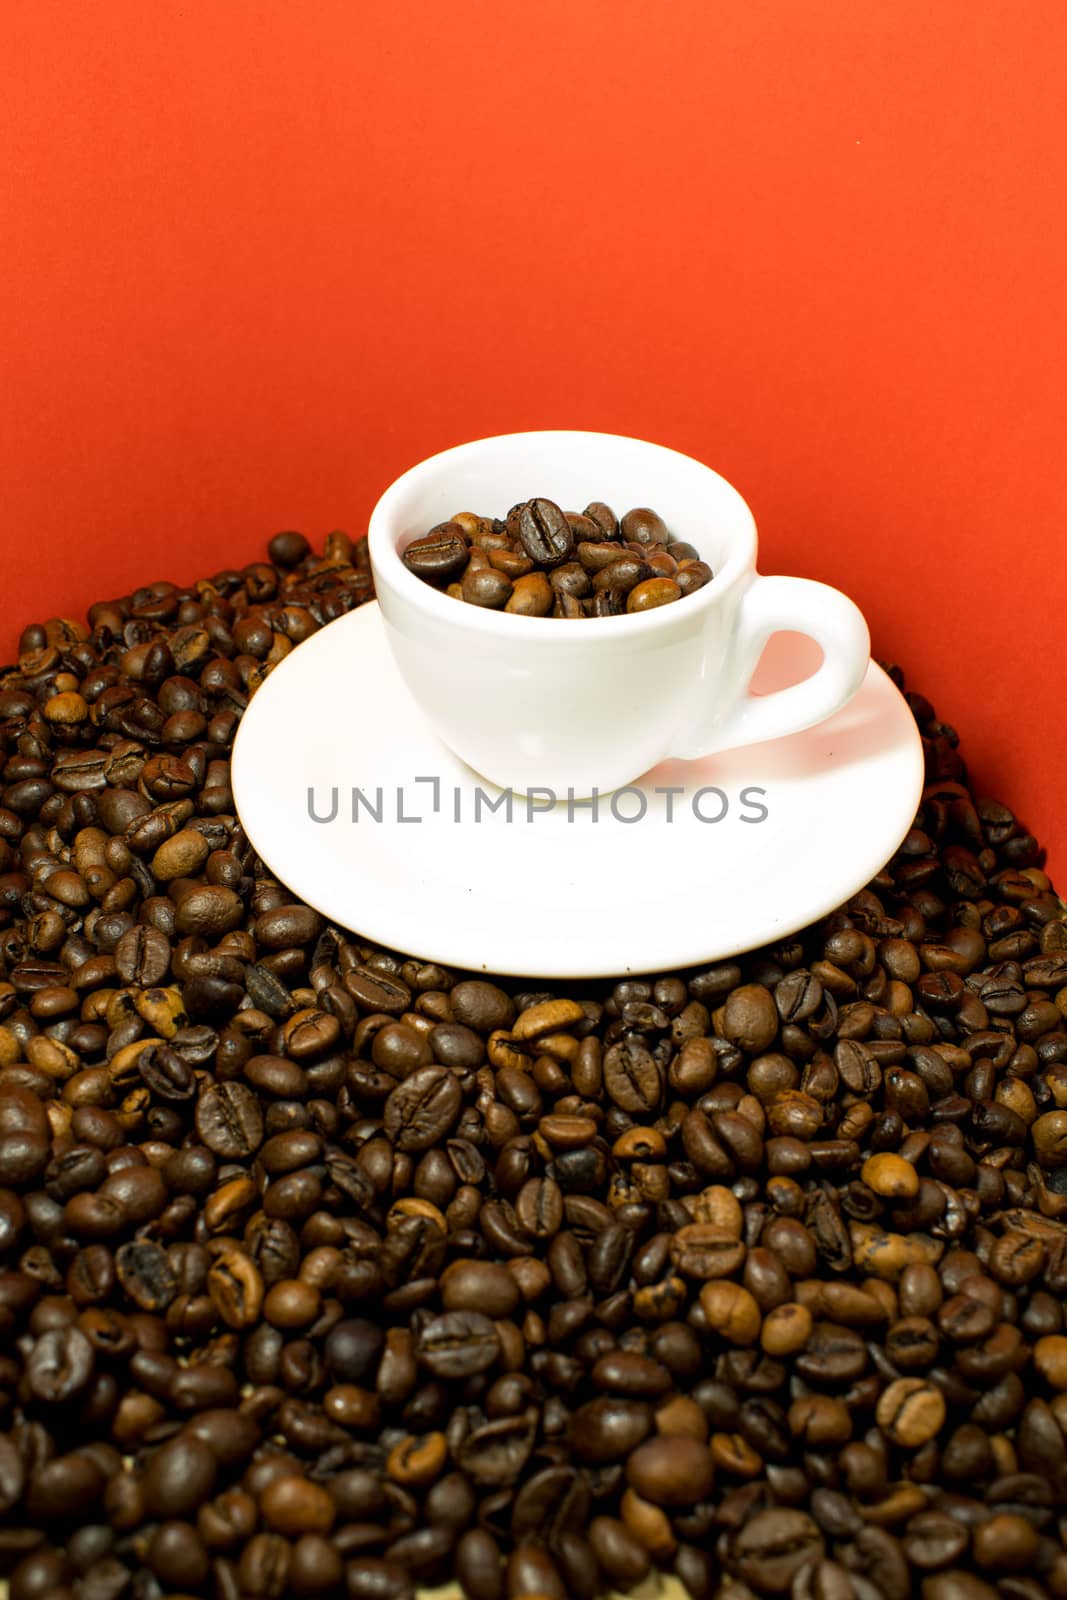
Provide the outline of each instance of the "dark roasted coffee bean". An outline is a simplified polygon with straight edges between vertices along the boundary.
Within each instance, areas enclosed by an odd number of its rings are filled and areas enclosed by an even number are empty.
[[[520,1299],[519,1285],[513,1275],[503,1266],[474,1259],[454,1260],[445,1270],[440,1279],[441,1301],[447,1311],[479,1311],[493,1318],[508,1317],[515,1311]]]
[[[122,981],[147,988],[162,983],[169,972],[172,954],[170,942],[161,932],[150,926],[137,926],[122,935],[114,949],[115,968]]]
[[[409,543],[402,556],[405,565],[419,577],[436,584],[443,584],[453,580],[463,569],[469,557],[469,548],[462,529],[456,523],[446,522],[438,525],[423,537]]]
[[[264,1126],[260,1105],[253,1091],[238,1081],[208,1086],[201,1094],[196,1105],[196,1128],[202,1143],[217,1155],[231,1159],[246,1158],[257,1150],[263,1138]]]
[[[470,1311],[453,1311],[435,1318],[426,1325],[416,1339],[416,1354],[419,1362],[436,1377],[455,1380],[468,1378],[491,1367],[500,1353],[500,1339],[492,1322],[483,1313]]]
[[[26,1366],[27,1385],[33,1398],[47,1406],[63,1405],[72,1400],[88,1383],[93,1370],[94,1356],[92,1345],[78,1328],[70,1325],[54,1328],[44,1333],[35,1341]]]
[[[463,1535],[456,1546],[455,1575],[467,1600],[504,1600],[504,1573],[503,1560],[499,1545],[489,1532],[480,1528],[472,1528]]]
[[[825,1544],[817,1524],[808,1514],[800,1510],[778,1508],[759,1512],[747,1520],[731,1542],[737,1573],[760,1593],[769,1594],[788,1593],[801,1570],[823,1559]]]
[[[619,534],[619,526],[617,517],[610,507],[602,501],[592,501],[584,508],[583,515],[588,518],[596,524],[601,537],[609,539],[617,538]]]
[[[665,1435],[642,1442],[629,1456],[626,1467],[628,1481],[640,1496],[654,1504],[667,1507],[692,1506],[710,1494],[713,1481],[713,1467],[710,1452],[700,1441],[681,1435]]]
[[[508,1028],[516,1015],[514,1003],[506,992],[491,983],[475,979],[459,983],[450,992],[449,999],[455,1020],[486,1036],[495,1030]]]
[[[464,574],[461,585],[461,598],[468,603],[487,608],[494,609],[505,606],[513,592],[513,580],[502,572],[490,567],[477,570],[470,568]]]
[[[5,1514],[11,1511],[21,1498],[26,1482],[26,1467],[22,1456],[10,1437],[5,1434],[0,1434],[0,1514]]]
[[[393,1090],[386,1102],[384,1114],[385,1130],[398,1149],[404,1151],[423,1151],[449,1133],[458,1115],[463,1099],[457,1079],[447,1068],[428,1065],[415,1071]]]
[[[607,1093],[620,1110],[636,1114],[649,1114],[657,1109],[663,1093],[663,1080],[661,1070],[654,1056],[638,1038],[630,1036],[611,1046],[605,1055],[603,1064],[604,1084]]]
[[[647,1437],[653,1426],[652,1410],[646,1402],[634,1403],[605,1395],[580,1406],[570,1420],[568,1435],[571,1447],[577,1459],[591,1465],[600,1465],[621,1460]]]
[[[194,1515],[213,1490],[218,1470],[216,1459],[208,1445],[188,1434],[182,1434],[162,1445],[150,1457],[144,1472],[143,1485],[146,1511],[150,1517],[160,1517]]]
[[[178,1293],[178,1278],[165,1250],[156,1242],[149,1240],[127,1242],[116,1251],[115,1264],[118,1278],[126,1294],[143,1310],[155,1313],[164,1312]]]
[[[545,566],[555,566],[570,559],[574,548],[574,535],[565,515],[553,501],[542,498],[536,498],[523,505],[518,516],[518,536],[527,555],[535,562]]]
[[[531,1410],[521,1416],[501,1418],[477,1428],[467,1436],[456,1452],[456,1463],[474,1484],[503,1486],[515,1483],[530,1459],[535,1443],[537,1423],[536,1411]]]

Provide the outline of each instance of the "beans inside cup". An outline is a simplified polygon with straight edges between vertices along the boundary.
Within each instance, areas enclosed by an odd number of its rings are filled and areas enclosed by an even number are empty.
[[[629,509],[620,520],[604,502],[591,502],[582,513],[565,511],[548,498],[538,497],[514,505],[503,520],[462,510],[408,546],[402,556],[407,569],[452,597],[477,606],[519,615],[576,619],[638,613],[680,600],[706,585],[714,575],[692,544],[674,539],[664,520],[652,508]]]

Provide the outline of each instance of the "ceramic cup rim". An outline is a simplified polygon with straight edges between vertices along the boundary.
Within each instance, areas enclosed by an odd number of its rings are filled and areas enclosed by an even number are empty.
[[[757,530],[753,512],[738,490],[719,473],[696,458],[658,443],[629,436],[585,430],[535,430],[489,436],[455,446],[421,460],[393,481],[375,504],[368,525],[368,547],[376,582],[388,585],[400,600],[429,617],[476,634],[508,640],[541,640],[544,647],[558,648],[562,639],[574,645],[583,640],[634,637],[679,625],[683,620],[705,613],[746,574],[756,570]],[[632,446],[705,473],[717,495],[727,497],[744,533],[731,532],[728,553],[709,583],[681,601],[642,612],[602,618],[527,617],[460,603],[409,570],[401,560],[396,523],[398,504],[448,464],[460,469],[465,461],[525,444],[548,446],[554,441],[583,441]]]

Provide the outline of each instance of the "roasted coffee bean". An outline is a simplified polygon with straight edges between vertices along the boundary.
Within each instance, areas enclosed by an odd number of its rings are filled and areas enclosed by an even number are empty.
[[[915,1448],[927,1442],[935,1436],[944,1422],[946,1411],[944,1397],[938,1389],[918,1378],[904,1378],[890,1384],[879,1399],[876,1416],[879,1425],[893,1442],[905,1448]]]
[[[652,1053],[636,1036],[629,1036],[609,1048],[604,1057],[603,1068],[605,1090],[614,1104],[623,1112],[648,1115],[658,1108],[664,1088],[661,1069]]]
[[[115,970],[123,982],[146,988],[162,983],[170,970],[172,951],[169,940],[154,927],[139,925],[122,934],[114,948]]]
[[[218,1470],[216,1459],[208,1445],[190,1434],[181,1434],[157,1448],[148,1461],[142,1480],[146,1511],[150,1517],[194,1515],[213,1490]]]
[[[441,584],[449,582],[462,571],[468,559],[469,549],[463,530],[454,522],[440,523],[426,535],[408,544],[402,556],[405,565],[418,576],[432,583]]]
[[[251,1255],[244,1250],[234,1247],[223,1249],[215,1258],[207,1274],[206,1287],[212,1303],[227,1326],[236,1330],[249,1328],[257,1322],[262,1309],[264,1294],[264,1283],[262,1275]]]
[[[711,1456],[706,1446],[694,1439],[676,1435],[648,1439],[637,1447],[629,1456],[626,1469],[628,1481],[641,1497],[653,1504],[668,1507],[692,1506],[710,1494],[714,1476]]]
[[[94,1366],[94,1351],[89,1341],[77,1327],[69,1325],[53,1328],[41,1334],[34,1343],[26,1365],[27,1386],[32,1397],[46,1406],[65,1405],[83,1390],[89,1381]]]
[[[577,1459],[589,1465],[598,1466],[622,1460],[648,1436],[653,1426],[653,1416],[650,1406],[644,1402],[633,1403],[604,1395],[579,1406],[570,1419],[568,1434],[570,1445]]]
[[[846,1038],[837,1043],[834,1053],[834,1061],[843,1082],[851,1093],[868,1100],[881,1087],[882,1071],[877,1060],[864,1044],[854,1039]]]
[[[196,1126],[201,1142],[216,1155],[231,1159],[243,1159],[255,1153],[263,1139],[264,1125],[262,1110],[254,1092],[241,1082],[226,1082],[209,1086],[201,1093],[196,1106]]]
[[[463,1379],[485,1371],[497,1360],[501,1348],[499,1336],[492,1322],[483,1313],[470,1311],[453,1311],[434,1318],[424,1328],[416,1340],[416,1357],[436,1378]]]
[[[124,1243],[115,1254],[115,1263],[118,1279],[128,1297],[144,1311],[156,1313],[165,1312],[178,1292],[179,1284],[178,1276],[165,1250],[156,1242],[149,1239]]]
[[[456,1452],[457,1464],[474,1484],[503,1486],[515,1483],[530,1459],[536,1439],[537,1413],[531,1410],[521,1416],[501,1418],[474,1429],[463,1441]]]
[[[503,1600],[504,1592],[503,1559],[499,1545],[489,1532],[481,1528],[470,1528],[457,1542],[455,1558],[455,1575],[467,1600]]]
[[[385,1105],[385,1130],[398,1149],[404,1151],[424,1151],[449,1133],[458,1115],[462,1101],[462,1094],[455,1076],[446,1068],[427,1065],[415,1071],[392,1091]]]
[[[747,1520],[732,1541],[732,1555],[738,1574],[761,1594],[788,1594],[801,1571],[820,1561],[824,1555],[825,1545],[817,1524],[810,1515],[800,1510],[778,1508],[759,1512]]]
[[[518,534],[522,547],[531,560],[545,566],[555,566],[571,558],[574,546],[574,536],[570,525],[562,511],[550,499],[536,498],[522,506],[518,518]]]
[[[537,1239],[552,1239],[558,1232],[564,1220],[563,1194],[558,1184],[552,1178],[534,1178],[524,1184],[515,1201],[515,1214],[520,1227],[528,1234]]]
[[[191,1099],[196,1094],[196,1076],[193,1067],[174,1049],[164,1044],[150,1045],[137,1055],[137,1069],[144,1083],[155,1099],[165,1102],[178,1103]]]
[[[545,573],[539,570],[522,575],[514,580],[511,593],[505,604],[504,610],[510,614],[538,617],[550,615],[555,608],[556,598]]]

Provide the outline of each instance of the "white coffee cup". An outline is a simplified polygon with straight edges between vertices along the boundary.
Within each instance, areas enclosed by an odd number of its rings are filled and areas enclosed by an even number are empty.
[[[369,524],[369,552],[387,637],[406,685],[439,737],[480,776],[519,794],[538,787],[583,797],[625,786],[667,757],[690,759],[795,733],[828,718],[856,693],[868,668],[869,638],[865,620],[853,602],[832,587],[803,578],[757,574],[757,532],[752,513],[736,489],[706,465],[671,449],[628,437],[582,431],[543,431],[476,440],[428,458],[401,475],[378,500]],[[568,510],[580,510],[592,500],[606,501],[619,515],[634,506],[652,506],[676,538],[693,545],[715,574],[706,586],[678,601],[640,613],[574,620],[508,614],[459,601],[414,575],[400,558],[407,545],[459,511],[502,517],[517,501],[544,496]],[[767,640],[782,629],[809,635],[824,651],[821,666],[805,681],[760,697],[748,693],[752,675]]]

